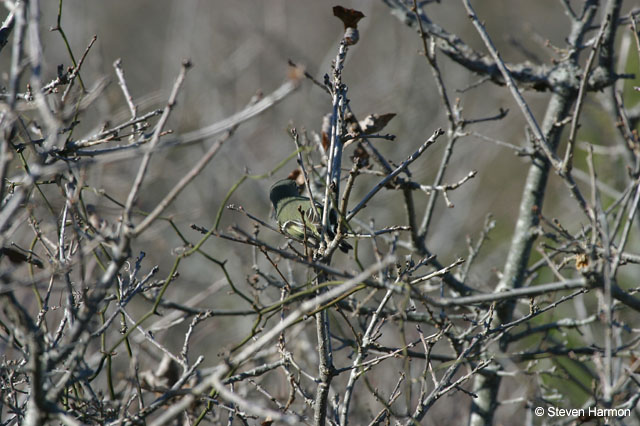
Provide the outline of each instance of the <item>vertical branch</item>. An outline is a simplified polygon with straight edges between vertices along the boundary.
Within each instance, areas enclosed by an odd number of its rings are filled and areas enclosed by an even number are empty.
[[[571,124],[570,131],[564,158],[561,169],[563,173],[570,173],[572,169],[574,145],[578,127],[579,117],[581,112],[584,99],[586,92],[586,86],[588,81],[591,68],[596,56],[596,53],[603,39],[607,25],[609,22],[609,16],[607,16],[601,27],[595,42],[594,43],[590,54],[584,68],[580,84]]]
[[[113,64],[116,74],[118,78],[118,83],[122,91],[130,111],[132,119],[135,119],[137,116],[137,108],[129,91],[124,74],[124,71],[122,67],[122,61],[119,57]]]
[[[330,338],[328,318],[328,311],[325,309],[316,314],[316,327],[318,343],[319,363],[319,372],[318,383],[314,405],[314,425],[324,425],[326,422],[328,403],[328,396],[331,382],[335,374],[335,370],[333,365]]]
[[[528,105],[517,86],[510,72],[501,58],[499,53],[471,5],[469,0],[462,0],[465,7],[472,22],[500,71],[512,96],[520,108],[527,122],[541,146],[548,160],[553,164],[556,169],[559,167],[560,162],[555,152],[555,148],[548,141]]]
[[[0,142],[0,202],[4,202],[5,186],[5,179],[7,175],[8,165],[12,158],[12,154],[9,146],[10,140],[9,136],[15,127],[16,117],[15,112],[22,68],[21,64],[23,55],[24,43],[24,38],[26,31],[26,7],[23,1],[14,4],[14,9],[10,12],[13,15],[11,27],[15,27],[11,53],[11,62],[9,74],[8,95],[8,111],[3,112],[0,116],[1,131],[3,132]],[[3,225],[0,217],[0,226]]]
[[[606,17],[611,23],[604,32],[599,56],[598,60],[599,66],[603,67],[610,75],[614,72],[613,68],[615,55],[615,42],[618,25],[618,21],[622,4],[622,0],[608,0],[604,7],[603,12]]]
[[[602,375],[603,379],[602,388],[603,398],[605,406],[610,406],[612,399],[613,377],[612,356],[613,321],[612,284],[615,277],[610,274],[611,244],[608,222],[605,213],[603,212],[602,205],[596,183],[597,178],[593,158],[593,149],[591,145],[587,157],[587,162],[591,179],[592,203],[593,207],[592,211],[593,235],[593,239],[599,239],[604,251],[604,260],[602,273],[604,284],[603,296],[604,300],[603,307],[605,311],[604,315],[605,319],[604,330],[604,363]],[[622,246],[619,250],[623,250]]]
[[[9,37],[14,27],[15,21],[15,8],[10,11],[8,15],[5,19],[0,26],[0,51],[5,47],[8,42]],[[18,5],[14,3],[15,7]]]
[[[182,65],[181,70],[175,82],[171,93],[169,99],[157,124],[139,168],[135,179],[126,201],[123,213],[123,232],[126,234],[132,231],[131,216],[131,212],[132,208],[145,176],[150,162],[153,151],[159,141],[160,136],[172,110],[175,107],[177,96],[185,78],[187,70],[191,67],[190,61],[184,61]]]
[[[333,69],[331,131],[330,148],[323,209],[322,213],[321,250],[326,246],[324,238],[328,226],[329,214],[332,208],[338,208],[337,197],[340,193],[339,185],[340,181],[343,144],[342,137],[344,112],[347,104],[346,99],[346,87],[342,82],[342,71],[348,48],[347,40],[344,36],[340,42],[338,52]],[[333,365],[327,309],[316,314],[316,329],[318,342],[319,362],[319,380],[314,405],[314,424],[320,426],[324,425],[326,421],[327,404],[330,384],[335,373]],[[324,254],[323,262],[330,263],[331,252]],[[322,273],[317,282],[326,281],[326,275]]]
[[[429,35],[425,33],[421,17],[418,9],[417,0],[414,0],[412,10],[416,18],[423,49],[423,53],[428,63],[433,75],[436,86],[446,113],[449,124],[449,128],[447,133],[449,139],[446,147],[433,186],[440,185],[444,179],[444,175],[450,160],[457,137],[456,131],[459,126],[459,122],[450,102],[438,64],[433,42],[428,47],[427,40]],[[423,218],[419,228],[412,228],[412,237],[414,245],[422,254],[426,253],[425,241],[438,197],[440,191],[433,191],[429,197]],[[413,203],[410,199],[411,193],[405,190],[405,199],[409,212]],[[415,219],[410,216],[410,221]]]
[[[29,42],[29,50],[32,74],[30,80],[36,103],[38,110],[42,117],[47,128],[47,137],[44,144],[45,148],[52,148],[58,138],[58,134],[61,124],[58,119],[51,111],[42,91],[42,45],[39,34],[40,13],[38,0],[29,2],[29,24],[28,28]]]
[[[428,200],[427,203],[420,227],[416,231],[417,235],[414,239],[414,243],[418,242],[416,245],[422,252],[425,247],[425,243],[427,235],[439,193],[439,191],[433,191]],[[449,164],[450,159],[453,153],[454,145],[458,139],[458,135],[453,135],[449,134],[447,145],[445,148],[437,174],[433,184],[434,186],[441,185],[446,170]]]
[[[534,231],[539,222],[539,215],[544,200],[546,185],[550,169],[550,164],[543,156],[535,155],[528,172],[520,204],[517,221],[501,279],[495,290],[497,292],[520,287],[523,282],[532,247],[536,237]],[[497,406],[497,396],[500,383],[500,379],[495,368],[491,366],[475,378],[474,391],[479,397],[472,401],[470,426],[478,426],[491,424],[495,407]],[[557,147],[561,134],[561,127],[554,125],[569,112],[572,99],[560,94],[553,94],[549,102],[542,127],[550,146]],[[497,309],[495,321],[501,323],[506,323],[510,321],[516,301],[506,301]]]
[[[22,62],[24,43],[24,39],[26,27],[26,6],[24,2],[18,2],[14,4],[14,8],[11,13],[14,14],[15,29],[11,54],[11,61],[9,81],[9,96],[8,98],[10,110],[14,110],[16,103],[22,69]]]
[[[392,290],[388,290],[379,304],[376,310],[371,317],[366,331],[363,336],[361,345],[358,346],[358,353],[352,364],[352,368],[346,388],[340,414],[340,426],[346,426],[348,423],[348,414],[354,387],[356,381],[361,374],[360,365],[367,355],[368,349],[375,340],[375,331],[378,324],[378,320],[382,310],[389,300],[392,294]]]
[[[533,243],[536,237],[534,230],[538,223],[544,199],[547,179],[552,164],[556,170],[561,171],[561,164],[555,152],[560,140],[562,126],[557,125],[567,114],[577,95],[576,90],[559,90],[551,96],[541,128],[537,124],[529,108],[514,83],[509,72],[471,6],[469,0],[462,0],[473,22],[499,68],[513,96],[518,104],[545,153],[544,157],[536,154],[527,176],[511,246],[507,256],[502,277],[495,291],[501,291],[520,287],[523,282]],[[474,426],[491,424],[493,416],[493,409],[496,405],[497,392],[500,384],[500,380],[495,371],[478,376],[474,384],[474,390],[479,396],[473,403],[470,424]],[[570,41],[574,43],[576,51],[580,51],[580,43],[595,13],[595,6],[588,2],[581,21],[574,21]],[[503,323],[510,321],[515,306],[514,302],[510,301],[501,305],[497,311],[496,322]],[[586,206],[571,178],[569,174],[565,178],[584,211]],[[575,51],[570,57],[570,62],[577,67],[578,56]],[[503,340],[501,344],[502,348],[506,348],[507,342]]]
[[[305,187],[308,193],[308,197],[311,201],[311,207],[315,212],[316,217],[320,217],[316,203],[312,191],[309,179],[308,173],[304,164],[302,153],[302,148],[299,141],[299,136],[297,131],[294,127],[290,132],[296,146],[297,157],[297,161],[299,166],[302,171],[304,180]],[[306,233],[306,227],[305,230]]]
[[[321,244],[324,244],[324,234],[325,230],[328,225],[328,219],[332,201],[335,194],[339,194],[339,183],[341,171],[341,165],[343,144],[342,139],[342,122],[344,115],[345,106],[346,88],[342,82],[342,71],[348,48],[346,41],[341,39],[339,50],[335,62],[333,74],[332,106],[330,151],[326,183],[323,213],[322,218],[322,240]]]

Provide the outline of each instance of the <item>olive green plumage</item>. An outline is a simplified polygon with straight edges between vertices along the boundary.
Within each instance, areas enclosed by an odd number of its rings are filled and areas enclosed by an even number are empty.
[[[321,239],[321,232],[322,206],[316,202],[317,209],[313,209],[310,199],[299,194],[295,181],[288,179],[284,179],[273,184],[270,190],[270,199],[275,210],[275,216],[283,232],[298,240],[305,240],[305,225],[307,242],[314,247],[318,247]],[[334,238],[337,229],[338,221],[338,215],[334,208],[329,213],[329,224],[328,235],[330,239]],[[353,247],[345,241],[341,241],[339,245],[340,250],[346,253]]]

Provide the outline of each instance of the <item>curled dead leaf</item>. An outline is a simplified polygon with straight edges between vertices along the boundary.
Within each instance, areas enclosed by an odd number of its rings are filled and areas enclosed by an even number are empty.
[[[343,22],[345,29],[350,28],[357,29],[357,23],[366,16],[358,10],[346,8],[338,5],[333,7],[333,14]]]
[[[359,124],[363,134],[373,134],[378,133],[386,127],[387,125],[396,115],[395,113],[387,113],[383,114],[371,114],[369,115],[359,122]]]
[[[575,256],[576,270],[577,268],[580,272],[581,271],[585,269],[589,266],[589,260],[586,254],[584,253],[580,253]]]
[[[304,184],[304,177],[300,168],[297,168],[290,172],[290,173],[287,177],[287,179],[295,181],[299,186]]]

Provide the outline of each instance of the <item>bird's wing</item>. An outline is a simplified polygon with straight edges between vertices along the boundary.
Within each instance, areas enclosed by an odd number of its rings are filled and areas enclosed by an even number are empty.
[[[316,202],[314,203],[316,207],[316,208],[309,208],[306,212],[306,219],[307,219],[312,223],[317,225],[321,223],[323,207],[320,203]],[[310,203],[309,206],[310,207]]]
[[[291,218],[281,225],[284,227],[288,223],[299,225],[301,228],[303,225],[303,218],[304,220],[304,224],[307,228],[311,228],[313,232],[317,232],[315,227],[319,224],[321,217],[317,214],[316,209],[310,208],[311,207],[308,199],[304,197],[298,197],[287,200],[281,207],[289,210],[290,211],[300,211],[303,216],[299,214],[294,214],[295,218]]]

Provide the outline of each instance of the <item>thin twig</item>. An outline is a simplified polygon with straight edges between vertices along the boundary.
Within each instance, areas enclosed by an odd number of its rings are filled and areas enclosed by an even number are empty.
[[[602,43],[606,28],[609,23],[609,16],[602,24],[596,40],[592,46],[590,54],[584,67],[578,93],[572,118],[570,132],[564,158],[561,169],[563,173],[570,173],[573,166],[573,157],[574,145],[578,127],[579,119],[586,91],[587,84],[591,67],[595,59],[597,51],[601,44]]]
[[[175,106],[177,97],[181,87],[185,79],[187,70],[191,67],[191,63],[187,61],[182,64],[181,70],[174,84],[166,106],[157,124],[151,140],[149,143],[140,165],[136,176],[126,201],[123,213],[123,232],[126,234],[134,234],[134,228],[131,222],[131,212],[135,200],[141,187],[149,165],[153,151],[159,141],[161,133],[167,121],[172,110]]]
[[[347,221],[350,221],[366,204],[373,196],[389,182],[405,169],[414,161],[419,158],[426,149],[434,143],[435,143],[438,137],[445,133],[442,129],[437,129],[430,138],[425,141],[419,148],[394,170],[383,179],[360,201],[356,207],[350,211],[346,218]]]

